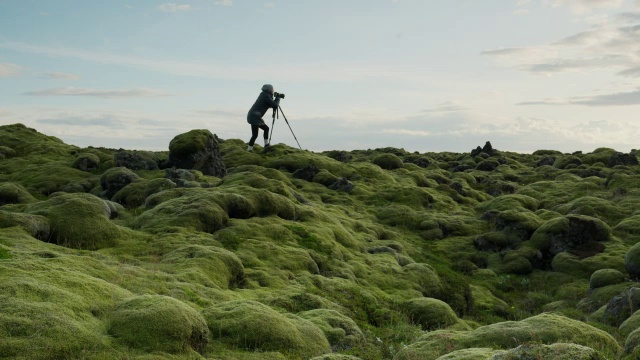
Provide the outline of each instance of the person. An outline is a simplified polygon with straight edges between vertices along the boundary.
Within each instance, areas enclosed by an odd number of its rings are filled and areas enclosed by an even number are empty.
[[[268,109],[278,110],[280,98],[273,98],[275,92],[274,87],[270,84],[266,84],[262,86],[262,91],[249,111],[247,115],[247,121],[251,126],[252,135],[248,144],[247,151],[252,151],[254,143],[257,138],[260,129],[262,129],[263,133],[265,148],[269,147],[269,128],[265,123],[262,118]]]

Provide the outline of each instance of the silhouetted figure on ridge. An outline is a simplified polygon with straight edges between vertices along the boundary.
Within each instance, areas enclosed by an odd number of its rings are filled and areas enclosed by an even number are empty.
[[[253,151],[253,146],[258,135],[258,130],[261,129],[263,130],[265,148],[269,146],[269,128],[265,123],[262,118],[269,108],[277,110],[279,106],[280,97],[274,98],[274,90],[273,86],[269,84],[262,85],[262,90],[254,104],[249,111],[247,115],[247,121],[251,126],[252,136],[249,141],[247,151]]]

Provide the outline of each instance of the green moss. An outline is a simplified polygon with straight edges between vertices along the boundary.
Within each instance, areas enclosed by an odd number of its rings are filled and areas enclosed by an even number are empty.
[[[632,278],[636,279],[640,278],[640,242],[632,246],[628,251],[625,257],[625,266],[627,271]]]
[[[595,218],[579,215],[570,215],[565,217],[549,220],[534,232],[531,238],[531,245],[544,252],[548,252],[554,255],[580,246],[593,241],[600,242],[609,240],[611,231],[610,227],[600,220]]]
[[[50,235],[50,228],[48,219],[43,216],[20,213],[16,213],[0,210],[0,228],[7,228],[17,226],[23,229],[33,237],[44,241],[48,240]]]
[[[313,181],[314,182],[327,186],[331,185],[340,179],[336,176],[326,170],[321,170],[314,176]]]
[[[621,335],[626,336],[633,332],[635,330],[640,328],[640,310],[636,311],[619,326],[619,328]]]
[[[35,202],[36,200],[25,188],[18,184],[13,183],[9,182],[4,183],[0,184],[0,206],[7,204],[21,204],[26,203]]]
[[[602,358],[602,355],[597,351],[589,347],[577,344],[563,343],[557,343],[549,345],[522,345],[507,351],[500,352],[491,357],[491,360],[533,359],[558,360],[597,360]]]
[[[100,179],[100,184],[103,190],[106,197],[111,198],[119,191],[127,185],[139,178],[137,174],[128,169],[124,167],[114,167],[116,168],[111,168],[104,172]]]
[[[185,304],[171,297],[155,295],[144,295],[127,299],[118,304],[109,317],[109,333],[119,340],[131,347],[142,349],[146,351],[162,351],[171,353],[184,352],[190,349],[203,353],[208,342],[209,333],[206,322],[197,311]]]
[[[621,219],[630,215],[630,211],[626,209],[616,206],[613,202],[603,199],[591,196],[586,196],[574,200],[564,205],[560,206],[556,209],[559,212],[566,215],[570,214],[585,215],[598,218],[612,225],[616,223]]]
[[[251,350],[268,351],[280,351],[295,354],[306,357],[315,356],[330,352],[330,346],[321,329],[309,321],[291,314],[281,314],[267,306],[254,301],[244,300],[219,303],[202,311],[214,340],[223,342],[229,346]]]
[[[524,195],[516,194],[510,194],[497,197],[482,204],[479,208],[483,211],[494,210],[499,211],[503,211],[521,209],[525,210],[536,211],[539,205],[539,201],[532,197]]]
[[[613,269],[603,269],[595,271],[591,276],[590,281],[590,288],[594,289],[610,285],[618,284],[624,282],[625,278],[624,274],[617,270]]]
[[[44,195],[49,195],[58,191],[64,191],[65,187],[74,184],[84,184],[83,188],[87,190],[91,188],[92,184],[87,181],[91,174],[69,167],[65,162],[59,161],[51,161],[40,164],[30,163],[28,162],[23,164],[14,172],[9,176],[12,180],[19,183],[27,189],[36,193]]]
[[[96,154],[90,153],[79,153],[71,166],[79,170],[84,171],[90,171],[98,169],[100,165],[100,158]]]
[[[181,278],[189,282],[193,282],[209,286],[216,286],[224,289],[231,288],[235,288],[242,285],[245,279],[244,268],[242,263],[238,257],[233,253],[224,249],[209,246],[193,245],[189,245],[178,249],[164,256],[162,262],[166,267],[168,271],[174,272],[180,274]]]
[[[396,169],[401,168],[403,164],[402,159],[395,155],[390,153],[385,153],[377,156],[372,159],[372,163],[379,166],[383,169],[388,170],[392,170]]]
[[[354,356],[339,354],[327,354],[323,355],[311,358],[310,360],[360,360],[360,358]]]
[[[493,355],[499,353],[499,350],[495,350],[490,348],[472,348],[468,349],[457,350],[445,355],[438,357],[437,360],[489,360],[493,358]],[[415,359],[421,359],[420,357]]]
[[[517,322],[503,322],[480,327],[472,331],[467,332],[451,331],[435,331],[425,334],[415,343],[410,345],[396,356],[397,360],[408,359],[433,359],[455,350],[467,348],[478,348],[509,349],[517,347],[522,343],[534,342],[547,345],[562,342],[566,342],[586,346],[601,352],[607,356],[613,356],[618,353],[620,347],[612,336],[605,332],[579,321],[570,319],[560,315],[545,313]]]
[[[639,328],[630,333],[627,337],[625,341],[624,347],[626,355],[627,354],[636,354],[638,353],[637,349],[640,344],[640,328]]]
[[[455,313],[447,303],[437,299],[424,297],[422,298],[416,298],[405,302],[402,306],[404,310],[407,314],[411,322],[418,325],[421,325],[424,330],[432,330],[444,328],[454,324],[459,320]]]
[[[325,309],[316,309],[297,314],[301,317],[310,321],[320,328],[323,332],[331,345],[333,349],[349,349],[357,345],[365,340],[364,335],[356,323],[350,318],[335,310]]]
[[[48,219],[51,231],[50,241],[67,247],[92,250],[114,246],[120,234],[120,229],[114,223],[109,220],[111,213],[110,207],[101,199],[89,194],[79,193],[75,194],[63,194],[53,197],[46,201],[31,204],[25,209],[26,213],[43,216]]]

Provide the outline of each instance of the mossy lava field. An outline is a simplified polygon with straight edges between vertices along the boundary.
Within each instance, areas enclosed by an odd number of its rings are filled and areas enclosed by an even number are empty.
[[[569,154],[547,149],[524,155],[499,148],[499,144],[469,144],[469,153],[418,153],[392,148],[346,151],[309,152],[281,144],[247,153],[244,140],[219,138],[206,129],[179,134],[159,152],[73,146],[20,124],[0,126],[0,359],[287,359],[342,360],[370,359],[423,360],[544,359],[640,359],[640,226],[640,168],[635,150],[625,154],[609,148]]]

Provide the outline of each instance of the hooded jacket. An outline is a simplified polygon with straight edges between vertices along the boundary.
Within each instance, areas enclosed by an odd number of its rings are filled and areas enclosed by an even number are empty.
[[[268,109],[277,109],[279,105],[280,98],[273,100],[270,90],[263,87],[263,91],[259,95],[256,101],[249,111],[247,115],[247,122],[253,125],[261,125],[265,123],[262,118]]]

